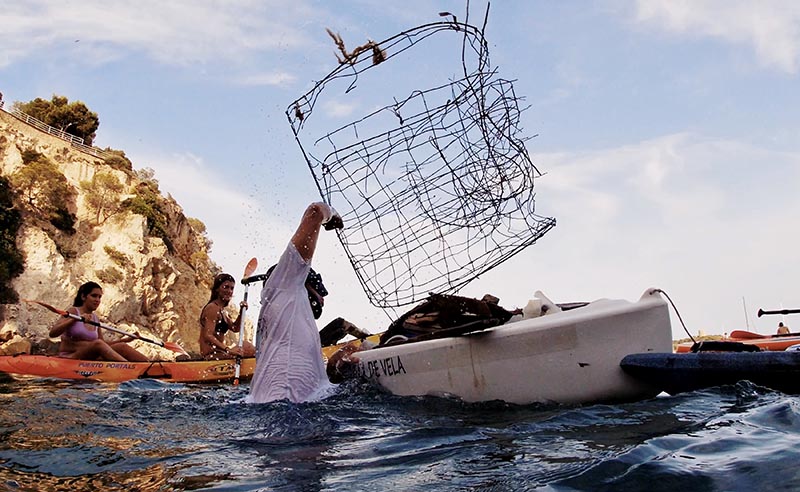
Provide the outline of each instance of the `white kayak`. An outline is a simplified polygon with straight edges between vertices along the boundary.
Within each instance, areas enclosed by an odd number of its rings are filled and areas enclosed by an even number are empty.
[[[356,374],[397,395],[419,395],[452,396],[471,402],[500,400],[517,404],[546,403],[575,404],[598,402],[632,401],[654,397],[661,391],[657,386],[636,380],[621,370],[620,361],[628,354],[652,352],[670,352],[672,348],[670,319],[667,304],[657,289],[648,289],[637,302],[601,299],[577,308],[563,311],[538,293],[547,309],[547,314],[527,319],[511,320],[505,324],[465,335],[392,345],[359,352]]]

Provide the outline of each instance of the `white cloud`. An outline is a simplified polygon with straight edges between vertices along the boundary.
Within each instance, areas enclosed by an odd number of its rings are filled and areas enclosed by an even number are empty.
[[[693,36],[706,36],[737,44],[750,45],[762,64],[793,74],[797,73],[800,60],[800,3],[793,0],[767,0],[755,2],[750,0],[636,0],[636,21],[649,26],[654,26],[669,32]]]
[[[207,227],[208,235],[214,242],[211,257],[225,269],[232,268],[235,272],[239,263],[243,264],[259,249],[274,254],[287,239],[292,230],[291,225],[281,222],[273,215],[264,213],[262,205],[257,198],[250,196],[235,188],[227,177],[217,172],[227,167],[223,165],[208,163],[190,153],[167,155],[140,155],[130,152],[131,159],[156,170],[155,177],[162,192],[171,194],[183,208],[186,215],[200,219]]]
[[[323,104],[323,109],[326,114],[331,117],[346,117],[350,115],[354,112],[358,105],[352,104],[347,104],[335,101],[328,101]]]
[[[746,326],[741,299],[745,296],[751,319],[758,307],[800,303],[795,284],[800,280],[800,266],[790,245],[800,241],[800,230],[791,226],[800,207],[800,197],[793,189],[800,180],[800,153],[782,153],[735,141],[712,139],[683,132],[625,146],[588,152],[536,154],[537,165],[549,173],[537,182],[537,213],[556,216],[559,225],[532,247],[469,286],[465,291],[476,296],[492,291],[508,304],[522,306],[537,288],[558,302],[583,301],[603,297],[637,298],[647,287],[661,287],[671,295],[692,332],[721,333]],[[773,319],[751,320],[747,322],[761,325],[760,332],[771,332]],[[685,335],[673,317],[673,333],[677,338]]]
[[[86,0],[75,2],[48,0],[28,0],[4,5],[0,12],[0,43],[4,48],[4,54],[0,61],[4,67],[34,51],[44,48],[58,49],[76,43],[90,52],[102,50],[105,59],[133,51],[141,52],[164,64],[184,65],[221,59],[241,61],[258,52],[307,45],[301,30],[294,28],[290,20],[312,13],[302,1],[251,1],[222,2],[207,0],[179,0],[167,2],[144,0],[133,2]]]
[[[291,74],[283,72],[270,72],[264,73],[252,74],[243,76],[236,80],[237,84],[245,86],[283,86],[294,82],[297,78]]]

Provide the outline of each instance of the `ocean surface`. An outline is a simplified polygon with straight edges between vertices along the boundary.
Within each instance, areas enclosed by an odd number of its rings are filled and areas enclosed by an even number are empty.
[[[338,394],[324,401],[299,405],[284,403],[253,405],[242,403],[249,386],[205,386],[136,381],[120,384],[80,383],[38,379],[4,379],[0,379],[0,489],[13,491],[110,490],[140,491],[201,490],[224,491],[507,491],[530,490],[587,491],[709,491],[800,490],[800,397],[788,396],[745,383],[628,404],[572,406],[519,406],[500,403],[472,404],[441,398],[396,397],[357,383],[343,385]]]

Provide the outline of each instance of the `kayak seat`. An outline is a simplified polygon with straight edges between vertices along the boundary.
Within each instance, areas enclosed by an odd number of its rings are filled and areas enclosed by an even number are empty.
[[[387,346],[405,342],[409,340],[410,339],[406,336],[399,334],[393,336],[386,341],[384,345]]]
[[[430,340],[449,337],[463,336],[471,333],[480,331],[503,324],[503,320],[495,318],[483,319],[470,322],[454,327],[440,329],[432,332],[414,337],[408,337],[401,335],[395,335],[379,346],[386,346]]]

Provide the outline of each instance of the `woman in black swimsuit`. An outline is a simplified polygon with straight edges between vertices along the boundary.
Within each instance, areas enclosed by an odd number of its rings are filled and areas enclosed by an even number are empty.
[[[225,342],[225,336],[229,330],[237,334],[240,330],[242,321],[240,316],[234,321],[230,320],[224,308],[230,303],[235,287],[235,280],[230,274],[222,273],[215,277],[211,292],[211,298],[202,311],[200,318],[201,329],[199,339],[200,352],[204,359],[231,359],[238,356],[247,357],[253,357],[255,353],[255,347],[246,341],[240,349],[236,343],[229,347]]]

